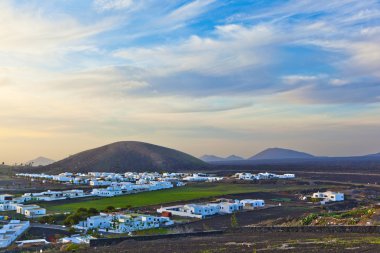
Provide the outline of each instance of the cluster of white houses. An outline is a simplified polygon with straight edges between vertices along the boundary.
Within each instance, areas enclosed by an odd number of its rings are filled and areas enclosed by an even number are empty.
[[[46,213],[46,209],[34,204],[21,204],[26,201],[23,197],[13,198],[13,195],[6,194],[2,194],[1,196],[0,194],[0,211],[15,211],[20,214],[24,215],[28,218],[33,218],[45,215]]]
[[[89,217],[85,220],[74,226],[73,227],[80,230],[84,230],[95,229],[101,232],[118,233],[127,233],[135,231],[156,228],[160,227],[173,225],[175,223],[167,217],[159,217],[147,215],[140,215],[136,216],[123,214],[119,213],[101,213],[98,215]]]
[[[224,179],[221,177],[214,177],[199,173],[192,174],[188,173],[169,173],[147,172],[138,173],[136,172],[116,173],[100,172],[78,173],[65,172],[57,175],[53,175],[32,173],[20,173],[15,176],[29,178],[32,180],[53,181],[63,183],[69,183],[77,185],[81,184],[85,185],[98,186],[110,186],[114,182],[139,182],[144,183],[152,181],[171,182],[196,181],[218,181]]]
[[[13,195],[7,194],[0,195],[0,211],[16,211],[16,212],[24,215],[29,218],[37,217],[46,214],[46,209],[34,204],[26,205],[27,202],[48,201],[53,201],[94,196],[103,197],[111,197],[119,195],[127,194],[146,191],[153,191],[163,189],[173,188],[174,186],[172,182],[164,181],[139,181],[135,183],[129,182],[110,182],[109,186],[105,188],[95,188],[90,192],[86,193],[82,190],[51,191],[52,190],[36,193],[25,193],[19,197],[14,197]],[[185,185],[181,182],[177,182],[175,186],[180,186]]]
[[[284,174],[280,175],[272,173],[267,173],[269,172],[255,174],[243,172],[244,173],[237,173],[233,176],[236,178],[242,180],[258,180],[277,179],[291,179],[295,178],[295,174]]]
[[[3,226],[0,230],[0,248],[5,248],[11,245],[13,241],[14,241],[28,229],[30,225],[29,221],[12,220],[7,224],[3,225]]]
[[[165,216],[179,216],[197,218],[201,219],[210,216],[218,214],[229,214],[244,209],[251,209],[263,207],[265,206],[265,200],[255,199],[233,200],[222,199],[218,202],[214,203],[194,204],[179,205],[159,208],[157,212]]]

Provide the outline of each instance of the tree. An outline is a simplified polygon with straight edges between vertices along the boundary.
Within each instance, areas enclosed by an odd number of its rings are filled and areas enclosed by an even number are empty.
[[[92,215],[96,215],[100,212],[95,208],[89,208],[88,210],[88,214],[91,216]]]
[[[106,212],[115,212],[116,210],[117,209],[113,206],[108,206],[103,210]]]
[[[231,216],[231,227],[234,228],[238,227],[239,226],[237,218],[235,213],[234,212]]]

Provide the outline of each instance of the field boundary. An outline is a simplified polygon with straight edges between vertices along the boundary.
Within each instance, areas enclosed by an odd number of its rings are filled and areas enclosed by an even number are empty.
[[[296,232],[309,233],[307,232],[314,233],[380,233],[380,226],[369,226],[341,225],[336,226],[291,226],[287,227],[283,226],[259,226],[245,227],[230,229],[227,231],[234,232],[257,232],[261,233],[266,232],[288,232],[292,233]]]

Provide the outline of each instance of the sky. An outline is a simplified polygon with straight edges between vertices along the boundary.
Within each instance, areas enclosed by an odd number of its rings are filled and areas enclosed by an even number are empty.
[[[198,156],[205,154],[250,156],[268,147],[285,147],[320,155],[345,156],[380,152],[380,0],[332,0],[120,0],[0,0],[0,160],[7,163],[24,162],[41,155],[57,160],[87,149],[122,140],[143,141],[173,148]]]

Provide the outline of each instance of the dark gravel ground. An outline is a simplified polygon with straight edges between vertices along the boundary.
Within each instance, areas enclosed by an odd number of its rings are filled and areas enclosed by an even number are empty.
[[[379,234],[335,234],[301,233],[262,233],[258,234],[240,232],[242,233],[229,233],[221,235],[168,239],[164,239],[149,241],[126,241],[112,247],[105,247],[86,249],[77,252],[89,252],[96,253],[100,252],[109,253],[114,252],[159,253],[170,252],[175,253],[198,252],[208,253],[225,252],[303,252],[311,253],[314,252],[380,252]]]

